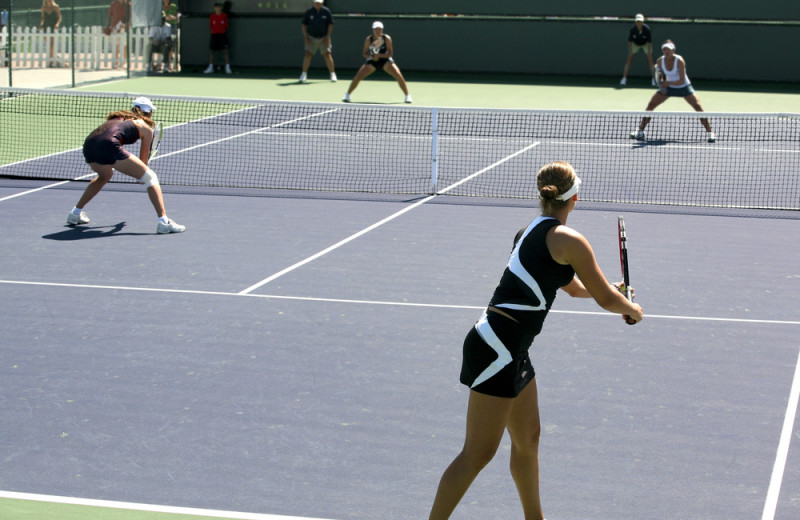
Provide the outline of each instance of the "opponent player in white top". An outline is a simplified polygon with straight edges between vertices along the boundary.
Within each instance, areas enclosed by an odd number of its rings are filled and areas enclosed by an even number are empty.
[[[681,56],[676,54],[675,43],[668,39],[661,46],[663,56],[656,61],[656,74],[659,78],[659,89],[652,97],[645,110],[652,111],[670,97],[682,97],[698,112],[704,111],[687,75],[685,61]],[[640,123],[638,131],[631,133],[630,137],[639,140],[645,140],[645,129],[651,118],[645,116]],[[707,131],[707,140],[711,143],[716,142],[716,137],[707,118],[701,118],[700,122]]]

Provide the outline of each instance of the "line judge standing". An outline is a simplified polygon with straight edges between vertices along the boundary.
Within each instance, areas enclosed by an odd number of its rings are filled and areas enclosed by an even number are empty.
[[[628,39],[628,55],[620,85],[624,87],[627,83],[627,76],[631,65],[635,56],[640,52],[644,52],[646,58],[650,69],[651,85],[655,86],[654,73],[654,63],[652,55],[652,33],[650,27],[644,23],[645,19],[643,14],[635,14],[634,24],[630,29]]]
[[[332,53],[331,35],[333,28],[333,17],[329,8],[323,5],[324,0],[314,0],[312,7],[306,10],[302,23],[302,30],[305,42],[305,53],[299,82],[304,84],[307,80],[307,74],[313,55],[320,51],[324,59],[330,74],[330,79],[333,83],[337,81]]]

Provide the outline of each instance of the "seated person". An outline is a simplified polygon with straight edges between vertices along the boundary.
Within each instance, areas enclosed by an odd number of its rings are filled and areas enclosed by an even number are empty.
[[[162,18],[162,25],[150,27],[149,36],[150,49],[148,63],[148,72],[159,70],[158,64],[153,64],[153,54],[157,52],[162,54],[163,72],[167,72],[169,68],[169,59],[172,42],[171,36],[172,26]]]

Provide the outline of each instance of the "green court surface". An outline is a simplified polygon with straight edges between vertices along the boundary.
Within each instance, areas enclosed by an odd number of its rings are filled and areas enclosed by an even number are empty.
[[[207,520],[212,519],[221,520],[225,517],[204,517],[173,514],[101,507],[96,507],[67,504],[59,504],[26,500],[0,499],[0,516],[5,520],[81,520],[92,519],[115,520],[196,520],[200,518]]]
[[[321,520],[253,513],[218,511],[140,504],[134,504],[86,499],[74,499],[63,497],[41,496],[0,492],[0,517],[4,520],[208,520]],[[25,498],[12,498],[15,496],[25,496]]]
[[[497,76],[435,75],[418,73],[405,75],[415,105],[426,106],[455,107],[643,111],[654,91],[646,78],[630,78],[629,86],[620,89],[617,78],[566,78],[531,76]],[[154,94],[296,101],[340,102],[352,77],[352,71],[340,71],[338,83],[329,82],[326,71],[311,69],[307,84],[298,84],[296,71],[285,71],[260,75],[235,74],[206,76],[199,74],[141,77],[82,87],[83,90]],[[751,84],[693,81],[698,96],[706,112],[760,112],[800,113],[800,86],[783,84]],[[379,71],[361,82],[351,97],[354,103],[403,104],[403,94],[393,79]],[[681,99],[672,99],[659,106],[658,111],[692,111],[691,107]]]

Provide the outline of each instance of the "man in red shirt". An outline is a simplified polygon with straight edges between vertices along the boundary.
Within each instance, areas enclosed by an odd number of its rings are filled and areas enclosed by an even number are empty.
[[[210,16],[210,29],[211,33],[210,42],[210,54],[209,65],[204,71],[205,74],[210,74],[214,72],[214,57],[216,51],[222,51],[225,59],[225,73],[232,74],[229,61],[228,43],[227,32],[229,26],[229,22],[227,14],[223,12],[223,6],[222,2],[216,2],[214,6],[214,12]]]

